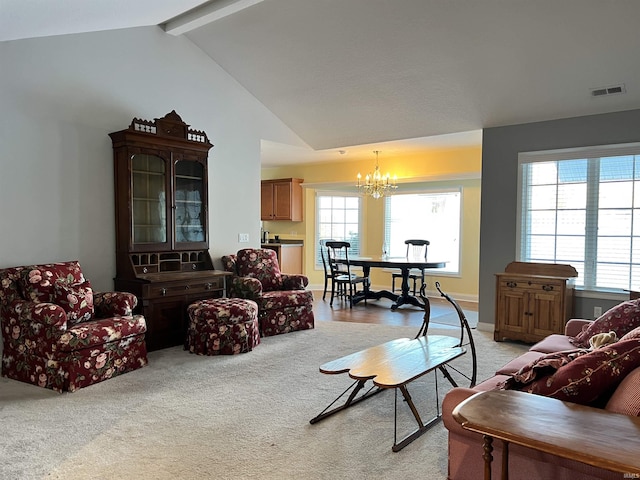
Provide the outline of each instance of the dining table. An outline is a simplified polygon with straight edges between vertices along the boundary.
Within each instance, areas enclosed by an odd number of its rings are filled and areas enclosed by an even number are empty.
[[[365,282],[363,289],[354,295],[352,301],[354,305],[365,299],[371,299],[378,300],[381,298],[386,298],[395,302],[390,306],[393,311],[402,305],[409,304],[425,309],[428,314],[429,305],[424,303],[421,299],[411,293],[409,286],[409,273],[411,269],[434,269],[446,267],[446,261],[428,261],[423,258],[417,259],[409,257],[381,257],[349,256],[349,265],[362,267],[364,277],[369,278],[371,268],[381,268],[400,269],[402,276],[401,291],[400,295],[386,290],[374,291],[370,289],[370,282]]]

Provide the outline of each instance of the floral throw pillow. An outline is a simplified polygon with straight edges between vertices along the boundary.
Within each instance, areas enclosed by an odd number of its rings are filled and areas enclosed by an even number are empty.
[[[72,326],[81,322],[90,320],[94,314],[93,291],[89,281],[80,284],[70,285],[59,283],[54,284],[54,296],[52,302],[62,307],[65,311],[67,315],[67,325]]]
[[[560,368],[581,356],[589,353],[588,349],[576,349],[574,350],[561,351],[546,354],[521,368],[500,385],[500,389],[522,389],[522,387],[531,383],[538,379],[545,378],[556,372]]]
[[[573,343],[577,346],[587,348],[589,347],[589,339],[596,334],[614,331],[618,338],[622,338],[625,334],[640,326],[640,299],[637,300],[631,300],[623,302],[610,309],[597,319],[586,327],[582,332],[573,339]]]
[[[640,366],[640,339],[631,339],[614,343],[594,350],[573,360],[557,369],[554,374],[535,380],[520,390],[584,405],[595,405],[607,398],[618,385],[631,371]]]
[[[242,249],[237,254],[238,275],[244,277],[252,277],[258,279],[262,285],[263,291],[268,291],[281,290],[283,284],[282,275],[279,268],[275,251],[267,249]]]
[[[54,285],[59,282],[69,284],[75,284],[85,282],[78,261],[49,264],[37,265],[25,268],[21,273],[20,286],[22,293],[25,298],[35,302],[51,302],[54,295]]]

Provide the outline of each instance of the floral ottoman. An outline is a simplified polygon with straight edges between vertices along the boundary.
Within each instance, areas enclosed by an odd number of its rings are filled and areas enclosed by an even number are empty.
[[[187,334],[187,347],[190,352],[201,355],[230,355],[249,352],[260,343],[260,337],[258,325],[258,307],[255,301],[235,298],[222,298],[220,299],[208,299],[195,302],[188,307],[189,323]]]

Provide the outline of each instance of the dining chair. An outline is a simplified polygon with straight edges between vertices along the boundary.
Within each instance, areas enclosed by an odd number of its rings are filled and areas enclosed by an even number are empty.
[[[418,239],[410,239],[403,242],[407,245],[406,254],[407,259],[424,259],[426,262],[427,256],[427,248],[430,243],[428,240]],[[417,286],[417,281],[420,280],[420,289],[424,283],[425,272],[424,269],[411,269],[409,272],[409,280],[413,280],[413,295],[416,296]],[[396,278],[402,278],[402,274],[399,272],[392,274],[392,292],[395,292],[395,282]]]
[[[326,246],[326,242],[335,242],[335,239],[322,239],[319,241],[320,247],[320,251],[324,272],[324,286],[323,295],[322,299],[325,300],[328,287],[328,281],[333,279],[333,274],[327,260]],[[341,265],[338,265],[338,269],[343,273],[346,274],[345,266]],[[338,296],[342,296],[344,292],[338,289]],[[345,285],[338,285],[339,289],[340,288]]]
[[[348,297],[350,309],[353,305],[353,299],[354,293],[357,293],[357,285],[360,284],[367,287],[369,283],[369,277],[359,276],[352,273],[349,261],[348,251],[351,246],[349,242],[341,241],[326,241],[325,243],[327,250],[327,259],[331,272],[332,287],[330,305],[333,306],[333,301],[337,291],[339,296]],[[347,293],[347,285],[348,287],[348,296]]]

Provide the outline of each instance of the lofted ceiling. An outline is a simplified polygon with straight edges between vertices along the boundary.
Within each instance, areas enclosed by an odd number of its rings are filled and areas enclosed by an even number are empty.
[[[206,16],[172,32],[189,38],[278,117],[309,146],[292,146],[263,142],[263,167],[291,162],[336,160],[345,155],[355,158],[376,149],[395,152],[454,146],[480,145],[482,128],[640,108],[640,38],[637,25],[640,14],[640,0],[239,0],[250,6],[213,21]],[[206,2],[199,0],[67,0],[58,3],[47,0],[0,0],[0,41],[159,24],[169,32],[184,13],[202,4],[211,10],[229,6],[233,0]],[[593,97],[591,89],[623,85],[625,93]]]

